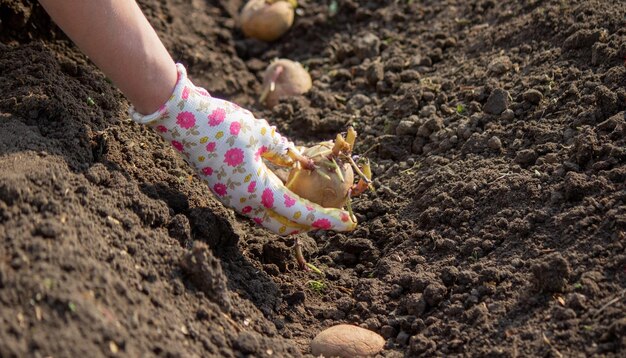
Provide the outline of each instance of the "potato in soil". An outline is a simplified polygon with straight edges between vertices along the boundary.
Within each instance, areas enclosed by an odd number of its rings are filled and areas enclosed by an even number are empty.
[[[263,103],[269,108],[274,106],[279,102],[280,98],[304,94],[312,87],[312,80],[309,74],[300,63],[286,59],[277,59],[270,64],[266,70],[263,77],[262,93],[259,101]]]
[[[294,5],[295,1],[277,0],[272,1],[266,0],[250,0],[243,8],[240,14],[240,23],[243,34],[249,37],[268,42],[274,41],[287,32],[293,23],[294,17]]]

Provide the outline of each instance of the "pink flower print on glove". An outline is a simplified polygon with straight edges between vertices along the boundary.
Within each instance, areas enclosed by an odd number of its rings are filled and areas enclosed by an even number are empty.
[[[227,186],[221,183],[217,183],[213,186],[213,190],[218,196],[222,197],[226,195],[227,193]]]
[[[284,203],[286,207],[290,207],[294,205],[295,205],[296,201],[295,199],[286,194],[284,194],[284,198],[285,202]]]
[[[180,152],[183,152],[184,148],[183,144],[175,140],[172,140],[171,143],[174,148]]]
[[[298,196],[285,187],[267,167],[264,160],[272,161],[275,165],[290,165],[292,161],[288,154],[289,150],[297,151],[293,143],[283,137],[263,119],[257,119],[248,111],[232,103],[212,97],[203,88],[197,87],[188,79],[184,67],[178,63],[178,81],[171,97],[166,104],[153,114],[143,115],[131,109],[130,114],[135,121],[152,127],[193,165],[220,202],[277,234],[285,235],[319,229],[342,231],[354,230],[356,224],[345,210],[322,207]]]
[[[238,135],[241,128],[241,124],[238,122],[232,122],[230,126],[230,131],[231,135]]]
[[[195,116],[190,112],[182,112],[177,115],[177,124],[182,128],[187,129],[192,128],[195,124]],[[159,128],[157,128],[157,131],[159,131]]]
[[[211,112],[211,113],[208,117],[209,121],[209,125],[213,127],[217,126],[223,122],[226,114],[224,109],[220,108],[218,108]]]
[[[239,165],[243,162],[244,157],[244,153],[242,149],[238,148],[231,148],[225,153],[224,158],[224,163],[228,164],[230,166],[235,167]]]
[[[209,176],[213,174],[213,169],[210,167],[206,167],[202,169],[202,172],[205,176]]]
[[[273,206],[274,200],[273,192],[268,188],[266,188],[263,192],[261,201],[262,205],[266,208],[270,208]]]

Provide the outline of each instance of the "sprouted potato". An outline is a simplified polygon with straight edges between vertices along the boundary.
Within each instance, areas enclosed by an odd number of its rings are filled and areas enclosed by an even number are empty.
[[[362,164],[358,166],[352,155],[352,151],[356,137],[356,131],[349,126],[346,137],[339,133],[334,141],[326,141],[305,149],[300,153],[289,153],[295,159],[285,184],[289,189],[300,196],[325,207],[341,208],[346,207],[352,213],[350,202],[350,198],[361,194],[368,188],[372,189],[370,164],[366,159],[362,160]],[[355,185],[355,172],[359,180]]]
[[[264,103],[269,109],[278,103],[280,98],[303,94],[307,92],[312,86],[312,81],[309,74],[300,63],[286,59],[277,59],[272,62],[265,71],[263,78],[262,93],[260,97],[260,102]]]
[[[304,150],[302,154],[307,157],[313,160],[315,166],[315,170],[303,170],[299,168],[292,169],[285,185],[293,192],[304,198],[317,203],[324,207],[342,208],[345,204],[354,180],[354,174],[351,165],[347,162],[338,157],[333,158],[329,156],[333,146],[333,142],[324,142]]]

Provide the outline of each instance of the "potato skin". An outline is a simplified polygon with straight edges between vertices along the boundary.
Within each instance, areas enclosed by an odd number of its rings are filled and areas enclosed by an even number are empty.
[[[371,331],[357,326],[345,324],[341,324],[326,329],[318,334],[311,343],[311,352],[315,356],[351,358],[356,357],[367,357],[374,356],[380,352],[384,347],[385,341],[383,337]]]
[[[241,28],[245,36],[268,42],[276,40],[288,31],[292,25],[294,20],[294,7],[287,1],[278,1],[270,4],[265,2],[265,0],[250,0],[243,8],[240,14],[240,20]]]
[[[263,78],[263,90],[268,92],[263,102],[269,109],[278,104],[280,98],[303,94],[307,92],[312,86],[312,80],[309,74],[300,63],[286,59],[279,59],[272,62],[265,71]],[[283,70],[275,82],[275,90],[270,92],[269,90],[274,72],[278,66],[282,66]]]
[[[326,149],[328,147],[321,144],[306,149],[303,154],[313,160],[318,168],[312,171],[303,169],[292,169],[287,180],[287,187],[299,196],[328,208],[342,208],[345,204],[348,198],[348,192],[354,181],[354,175],[352,167],[349,163],[338,163],[345,181],[342,181],[333,168],[322,162],[325,158],[316,154],[322,149]],[[331,179],[329,180],[319,173],[320,171]]]

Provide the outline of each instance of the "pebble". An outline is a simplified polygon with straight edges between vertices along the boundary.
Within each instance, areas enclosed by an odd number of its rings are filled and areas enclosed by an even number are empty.
[[[493,74],[496,75],[501,75],[505,73],[510,70],[512,66],[512,62],[508,56],[502,56],[494,59],[489,63],[488,67],[488,71]]]
[[[501,119],[505,121],[509,121],[514,119],[515,117],[515,112],[511,109],[507,109],[501,113]]]
[[[422,99],[427,102],[430,102],[434,100],[435,99],[435,95],[433,92],[429,91],[424,91],[424,93],[422,95]]]
[[[397,336],[395,340],[396,343],[402,346],[406,346],[408,343],[411,336],[407,333],[404,331],[400,331]]]
[[[418,128],[417,127],[415,122],[408,120],[401,120],[398,124],[396,128],[396,135],[400,136],[405,135],[412,135],[416,134]]]
[[[483,111],[490,114],[498,115],[502,113],[508,108],[509,104],[509,93],[505,90],[498,88],[494,89],[488,98],[487,101],[483,107]]]
[[[523,93],[523,99],[528,102],[532,104],[538,104],[543,98],[543,96],[541,92],[535,89],[530,89]]]
[[[311,343],[311,351],[314,356],[335,357],[360,357],[373,356],[377,354],[383,349],[385,342],[384,338],[376,333],[366,329],[357,326],[345,324],[341,324],[329,328],[321,332],[315,337]]]
[[[518,152],[514,160],[517,163],[524,166],[525,165],[529,165],[534,164],[537,159],[538,156],[535,150],[531,149],[525,149]]]
[[[384,66],[379,62],[374,62],[367,68],[366,73],[366,78],[369,84],[373,86],[374,85],[375,85],[384,78]]]
[[[420,110],[419,115],[422,117],[429,117],[434,114],[436,113],[437,108],[433,105],[426,105]]]
[[[442,129],[443,127],[443,119],[437,116],[434,116],[429,119],[422,125],[418,128],[417,134],[423,137],[427,137],[432,133],[436,132]]]
[[[381,327],[381,332],[384,338],[389,338],[393,336],[395,336],[396,333],[394,332],[396,331],[394,327],[389,325],[385,325]]]
[[[493,149],[494,150],[499,150],[502,148],[502,144],[500,138],[496,136],[493,136],[489,139],[488,144],[489,148]]]
[[[363,36],[359,36],[355,42],[354,49],[355,54],[361,59],[375,57],[379,55],[381,41],[377,36],[372,33],[368,33]]]
[[[371,99],[365,95],[361,94],[356,94],[348,101],[347,106],[350,110],[357,110],[363,108],[363,107],[371,102]]]
[[[401,72],[400,75],[401,81],[406,82],[418,82],[420,79],[420,73],[415,70],[409,69]]]

